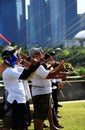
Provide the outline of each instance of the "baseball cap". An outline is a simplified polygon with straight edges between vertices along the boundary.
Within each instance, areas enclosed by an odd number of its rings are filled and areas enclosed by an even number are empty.
[[[48,53],[51,55],[52,56],[56,55],[55,51],[52,51]]]
[[[11,47],[13,46],[7,46],[3,48],[2,52],[7,51],[11,51],[16,50],[17,46]]]
[[[30,57],[34,56],[34,55],[42,50],[42,48],[41,47],[37,48],[36,47],[32,47],[29,51],[29,55]]]
[[[15,53],[17,46],[12,46],[14,47],[10,46],[7,46],[3,48],[2,53],[2,59],[6,59],[14,53]]]

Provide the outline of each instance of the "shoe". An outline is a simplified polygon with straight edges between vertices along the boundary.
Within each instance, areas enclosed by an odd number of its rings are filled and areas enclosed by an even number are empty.
[[[58,104],[58,107],[64,107],[62,105]]]
[[[55,127],[51,128],[49,129],[51,130],[59,130],[61,128]]]
[[[57,110],[56,113],[57,115],[59,112],[59,110]]]
[[[43,126],[43,128],[48,128],[49,126],[44,123]]]
[[[54,125],[58,128],[64,128],[64,127],[58,124]]]
[[[62,118],[62,116],[57,114],[57,118]]]
[[[57,113],[59,113],[59,110],[57,110]]]

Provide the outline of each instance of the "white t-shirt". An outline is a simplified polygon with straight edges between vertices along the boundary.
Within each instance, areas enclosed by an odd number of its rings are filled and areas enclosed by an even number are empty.
[[[46,79],[47,75],[48,75],[49,71],[45,69],[41,64],[35,72],[34,75],[31,80],[32,82],[32,96],[46,94],[48,94],[52,92],[51,83],[50,79]]]
[[[23,85],[25,93],[26,101],[29,101],[31,99],[31,95],[28,82],[27,80],[23,80]],[[18,71],[22,73],[24,68],[22,66],[16,65],[16,66],[18,70]]]
[[[5,88],[8,92],[9,93],[7,97],[7,101],[10,103],[13,103],[14,99],[15,100],[19,103],[26,103],[26,100],[25,93],[22,80],[20,80],[18,79],[21,73],[21,69],[19,73],[19,71],[17,67],[18,66],[13,67],[15,68],[9,67],[4,71],[2,75],[3,77],[3,82],[5,86]],[[22,72],[23,70],[25,68],[22,68]]]
[[[24,89],[25,91],[26,101],[29,101],[31,98],[31,93],[29,87],[28,81],[27,80],[23,80]]]

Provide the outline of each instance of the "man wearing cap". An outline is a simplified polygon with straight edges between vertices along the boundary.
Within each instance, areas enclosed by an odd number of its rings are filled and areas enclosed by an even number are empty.
[[[62,83],[58,83],[60,81],[60,79],[62,79],[62,77],[59,77],[59,79],[57,78],[56,79],[51,79],[51,83],[52,83],[52,98],[53,98],[53,102],[54,102],[53,109],[52,109],[52,113],[53,113],[53,121],[56,127],[57,126],[58,128],[63,128],[63,126],[60,125],[58,119],[57,119],[57,105],[58,105],[58,99],[57,99],[57,87],[58,87],[58,84],[61,86],[62,85]],[[47,54],[45,54],[45,61],[46,61],[47,69],[49,69],[49,70],[53,70],[53,67],[55,64],[57,66],[59,65],[59,63],[55,62],[55,60],[53,59],[53,56],[55,56],[53,52],[52,53],[47,53]],[[50,68],[50,69],[49,68]],[[63,73],[62,73],[63,74]],[[63,75],[62,75],[63,76]]]
[[[50,101],[49,103],[50,99],[49,101],[50,97],[51,92],[52,94],[51,83],[50,79],[55,77],[60,71],[61,70],[64,68],[63,61],[62,61],[59,66],[54,69],[56,70],[50,71],[46,70],[41,64],[35,72],[31,80],[32,82],[32,95],[34,107],[34,130],[43,130],[43,122],[48,116]],[[34,48],[34,47],[30,49],[29,52],[29,56],[32,58],[42,62],[42,61],[44,57],[42,56],[44,56],[42,52],[41,53],[41,48]],[[50,120],[50,130],[58,130],[58,128],[54,126],[52,122]]]
[[[7,63],[7,68],[4,70],[2,75],[3,77],[3,82],[5,86],[5,88],[8,92],[7,101],[10,106],[12,110],[12,124],[11,128],[14,130],[25,130],[27,129],[26,118],[26,102],[25,91],[23,85],[22,79],[27,79],[30,75],[33,71],[34,72],[39,65],[39,63],[35,63],[35,65],[33,65],[30,63],[28,63],[28,69],[21,68],[23,69],[19,72],[17,67],[16,66],[17,61],[18,59],[16,53],[16,49],[14,47],[8,46],[4,48],[2,52],[2,57],[5,63],[6,65]],[[9,128],[8,126],[7,128]]]

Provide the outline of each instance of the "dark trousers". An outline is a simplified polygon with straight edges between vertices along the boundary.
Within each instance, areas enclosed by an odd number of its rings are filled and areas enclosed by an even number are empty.
[[[57,114],[58,108],[58,98],[57,97],[58,91],[57,87],[56,89],[52,89],[52,95],[54,103],[54,106],[56,114]]]
[[[12,129],[23,130],[24,130],[25,127],[27,130],[27,126],[26,113],[26,104],[22,103],[17,103],[15,100],[12,105]]]
[[[31,122],[31,117],[30,108],[29,101],[27,101],[26,104],[26,111],[27,115],[26,115],[28,123],[28,126],[30,126]]]
[[[53,108],[52,111],[53,117],[53,121],[55,126],[59,124],[57,116],[55,110],[55,108]]]

